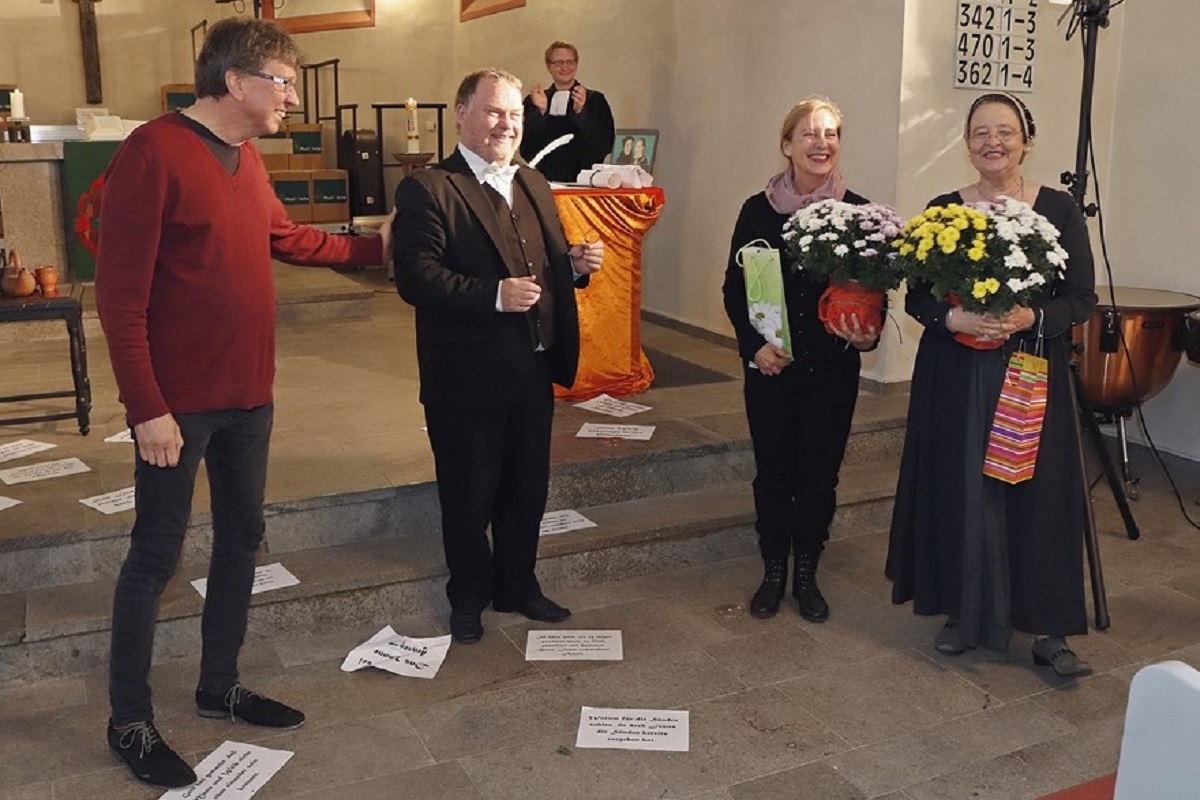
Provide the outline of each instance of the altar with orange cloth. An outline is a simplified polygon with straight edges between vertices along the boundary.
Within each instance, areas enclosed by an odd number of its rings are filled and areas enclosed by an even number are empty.
[[[654,371],[641,347],[641,262],[642,238],[657,220],[665,201],[665,192],[659,187],[636,189],[601,189],[564,187],[554,189],[554,197],[568,243],[583,242],[590,233],[598,234],[605,247],[604,260],[600,271],[592,275],[587,288],[576,291],[580,331],[580,358],[575,384],[567,390],[555,385],[555,398],[582,401],[605,393],[615,396],[637,394],[649,388],[654,379]]]

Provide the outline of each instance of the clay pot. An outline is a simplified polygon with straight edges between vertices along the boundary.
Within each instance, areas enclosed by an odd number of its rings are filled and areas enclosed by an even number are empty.
[[[51,297],[57,296],[58,275],[55,267],[51,265],[43,265],[35,269],[34,272],[36,283],[44,296]]]
[[[4,267],[3,272],[0,276],[0,290],[7,295],[15,297],[22,297],[30,295],[36,290],[37,282],[33,273],[21,266],[19,253],[14,250],[9,253],[8,265]]]

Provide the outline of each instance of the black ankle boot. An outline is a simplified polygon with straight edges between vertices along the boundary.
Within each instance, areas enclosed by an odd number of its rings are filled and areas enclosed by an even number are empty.
[[[793,595],[799,604],[799,614],[805,619],[812,622],[823,622],[829,618],[829,607],[817,586],[816,575],[820,555],[819,551],[815,553],[799,553],[795,555]]]
[[[777,613],[786,588],[787,580],[787,559],[768,559],[764,561],[764,576],[762,582],[752,598],[750,605],[750,614],[757,618],[767,618],[773,616]]]

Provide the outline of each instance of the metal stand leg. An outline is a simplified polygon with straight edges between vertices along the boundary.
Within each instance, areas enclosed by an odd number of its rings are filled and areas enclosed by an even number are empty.
[[[1081,386],[1078,364],[1073,361],[1071,366],[1072,378],[1072,389],[1075,395],[1079,419],[1089,435],[1103,468],[1104,473],[1125,525],[1128,538],[1132,540],[1140,539],[1140,532],[1133,516],[1121,483],[1092,409]]]
[[[1084,505],[1085,519],[1084,539],[1089,568],[1095,614],[1095,625],[1098,630],[1107,630],[1110,622],[1096,530],[1092,499],[1087,480],[1086,463],[1080,419],[1088,419],[1098,435],[1098,428],[1081,390],[1077,363],[1073,361],[1071,365],[1072,379],[1070,385],[1077,412],[1075,419],[1080,475],[1083,487],[1083,495],[1081,499]],[[1130,538],[1137,538],[1135,525],[1130,533]],[[1107,457],[1107,451],[1103,451],[1102,461]],[[1127,520],[1127,527],[1132,521],[1132,515]],[[1103,449],[1103,442],[1098,442],[1099,446]],[[1111,471],[1111,460],[1108,467]]]
[[[1129,500],[1137,501],[1140,496],[1140,479],[1133,476],[1130,463],[1125,422],[1126,413],[1123,408],[1116,418],[1118,440],[1122,463],[1122,474],[1124,481],[1124,491]]]

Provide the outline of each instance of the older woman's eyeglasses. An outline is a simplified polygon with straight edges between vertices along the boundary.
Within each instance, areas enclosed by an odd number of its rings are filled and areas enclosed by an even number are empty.
[[[274,83],[276,90],[284,92],[292,91],[296,91],[296,78],[285,78],[261,71],[251,71],[247,73],[253,76],[272,81]]]
[[[995,137],[1001,142],[1007,144],[1020,134],[1019,132],[1010,128],[986,129],[981,128],[975,130],[970,133],[970,140],[974,143],[984,143]]]

